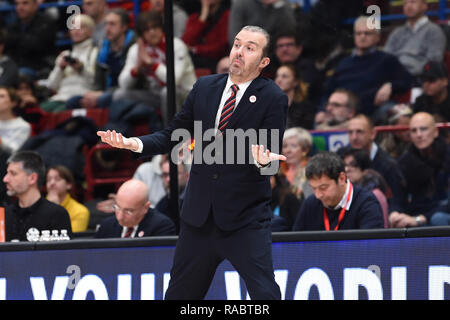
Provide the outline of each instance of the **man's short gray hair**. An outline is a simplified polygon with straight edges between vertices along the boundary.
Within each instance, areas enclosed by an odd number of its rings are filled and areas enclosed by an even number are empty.
[[[250,25],[249,25],[242,27],[241,31],[244,30],[252,32],[260,33],[264,35],[266,39],[266,43],[265,47],[262,48],[263,53],[263,57],[267,57],[269,54],[269,47],[271,38],[269,33],[264,29],[262,27]]]

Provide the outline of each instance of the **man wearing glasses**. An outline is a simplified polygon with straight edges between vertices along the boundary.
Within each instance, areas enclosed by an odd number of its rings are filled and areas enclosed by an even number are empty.
[[[128,238],[169,235],[175,235],[175,225],[168,217],[151,208],[148,199],[148,188],[141,180],[131,179],[122,184],[117,193],[115,203],[113,207],[115,215],[104,219],[96,233],[94,238]]]
[[[320,119],[323,115],[325,104],[329,96],[336,89],[342,87],[355,93],[360,100],[361,112],[372,118],[376,124],[381,124],[384,122],[386,113],[393,104],[392,100],[394,95],[406,92],[411,88],[413,78],[394,55],[389,54],[377,49],[380,39],[380,30],[373,27],[369,22],[367,17],[359,17],[354,24],[354,41],[355,47],[351,55],[341,60],[330,79],[328,84],[325,89],[325,93],[321,102],[322,112],[317,113],[316,120]]]
[[[357,96],[352,92],[348,90],[344,89],[336,89],[330,96],[327,103],[325,110],[324,116],[322,122],[316,124],[316,130],[326,130],[347,129],[349,120],[356,114],[359,106],[359,100]]]

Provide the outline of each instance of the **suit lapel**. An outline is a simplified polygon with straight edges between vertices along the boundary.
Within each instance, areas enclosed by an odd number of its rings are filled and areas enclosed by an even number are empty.
[[[250,85],[245,92],[235,110],[230,118],[227,128],[233,128],[240,118],[248,112],[255,109],[257,105],[259,98],[259,93],[261,88],[265,86],[265,81],[259,77],[254,79]]]
[[[224,76],[217,81],[208,88],[207,97],[206,113],[206,117],[204,120],[203,127],[203,131],[210,128],[214,128],[217,114],[221,100],[222,94],[226,84],[227,76]]]

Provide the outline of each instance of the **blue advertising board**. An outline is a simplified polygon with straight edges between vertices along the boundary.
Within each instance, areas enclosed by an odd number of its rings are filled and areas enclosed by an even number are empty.
[[[402,300],[419,299],[450,300],[450,237],[418,237],[407,238],[273,242],[273,255],[276,280],[280,287],[283,299],[290,300],[318,299],[335,300],[365,299]],[[169,282],[174,246],[131,246],[125,247],[109,247],[38,250],[0,251],[0,300],[24,299],[29,300],[162,300]],[[206,299],[241,300],[249,299],[244,283],[230,263],[224,261],[217,270]]]

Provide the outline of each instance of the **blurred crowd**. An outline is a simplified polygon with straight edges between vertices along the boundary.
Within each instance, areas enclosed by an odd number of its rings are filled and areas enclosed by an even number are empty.
[[[308,162],[323,149],[313,137],[320,132],[348,132],[348,144],[333,151],[341,158],[346,179],[356,186],[372,191],[382,212],[378,223],[367,222],[362,218],[347,228],[387,228],[450,224],[449,184],[450,172],[450,101],[448,75],[450,69],[449,24],[427,15],[431,5],[425,0],[406,0],[398,7],[388,0],[312,1],[308,11],[294,1],[277,0],[174,0],[173,5],[175,107],[177,112],[199,76],[228,72],[228,55],[236,34],[244,25],[259,25],[271,34],[270,63],[261,75],[272,79],[288,97],[289,105],[281,153],[288,157],[272,180],[273,231],[321,230],[308,224],[307,209],[314,204],[307,198],[325,201],[310,183],[315,177],[307,174]],[[60,221],[53,225],[42,223],[42,228],[69,229],[71,234],[92,231],[96,237],[135,237],[178,234],[179,218],[171,205],[167,154],[141,164],[130,179],[119,188],[102,189],[89,200],[85,199],[84,151],[97,143],[96,129],[115,129],[127,136],[133,136],[136,123],[144,123],[150,133],[164,128],[170,120],[167,93],[166,37],[167,25],[164,20],[164,0],[142,0],[139,14],[135,16],[131,2],[108,3],[104,0],[83,0],[79,12],[66,10],[65,6],[42,9],[43,0],[0,1],[0,9],[14,4],[14,10],[0,11],[0,172],[3,180],[0,184],[0,199],[4,206],[13,205],[17,217],[11,239],[24,239],[31,219],[25,209],[46,212],[40,219],[52,219],[49,213],[56,203],[67,211],[71,222]],[[73,118],[58,126],[49,128],[45,115],[79,109],[108,109],[107,123],[101,128],[87,118]],[[120,158],[112,151],[99,151],[95,157],[103,170],[112,171]],[[369,5],[378,5],[382,14],[403,13],[404,19],[381,22],[366,12]],[[179,165],[180,206],[189,176],[189,165]],[[334,184],[339,184],[339,177],[328,176]],[[38,209],[32,206],[44,201]],[[38,177],[31,182],[32,172]]]

